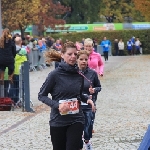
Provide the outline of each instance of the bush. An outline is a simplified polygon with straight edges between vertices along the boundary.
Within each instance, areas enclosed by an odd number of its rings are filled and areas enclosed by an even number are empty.
[[[81,41],[83,37],[84,38],[96,38],[98,41],[99,44],[102,40],[104,36],[105,37],[111,41],[112,45],[112,53],[114,53],[114,47],[113,49],[114,43],[113,45],[114,39],[120,39],[122,38],[125,44],[125,48],[126,46],[126,44],[129,39],[134,36],[135,37],[139,37],[141,42],[142,42],[143,46],[143,53],[146,54],[150,54],[150,30],[117,30],[119,31],[115,30],[117,31],[107,31],[91,32],[80,32],[68,33],[64,33],[52,34],[51,36],[56,39],[59,38],[61,38],[64,42],[67,39],[74,42],[77,41]],[[125,53],[126,55],[126,52]]]

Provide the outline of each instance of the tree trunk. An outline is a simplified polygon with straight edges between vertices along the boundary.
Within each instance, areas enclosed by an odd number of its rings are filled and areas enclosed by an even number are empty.
[[[25,31],[22,27],[20,29],[21,33],[21,37],[24,38],[24,31]]]
[[[20,33],[21,31],[21,37],[24,38],[24,33],[25,29],[23,29],[21,24],[19,22]]]

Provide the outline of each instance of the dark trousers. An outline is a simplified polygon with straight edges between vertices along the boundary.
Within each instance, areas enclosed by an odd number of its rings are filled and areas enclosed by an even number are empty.
[[[136,47],[136,55],[140,54],[140,47]]]
[[[50,131],[51,139],[53,147],[53,150],[79,150],[80,144],[80,142],[82,138],[83,131],[84,125],[81,123],[76,123],[68,126],[60,127],[54,127],[50,126]]]
[[[9,95],[16,104],[19,100],[19,75],[14,75],[13,78],[13,83],[11,83],[9,94]]]
[[[104,52],[104,57],[105,61],[108,60],[108,51],[104,51],[103,54]]]
[[[124,50],[119,50],[119,56],[123,56],[124,54]]]
[[[94,46],[94,51],[97,52],[97,46]]]
[[[133,50],[128,50],[128,55],[131,55],[131,51]]]
[[[114,50],[116,51],[116,54],[114,55],[118,56],[118,49]]]

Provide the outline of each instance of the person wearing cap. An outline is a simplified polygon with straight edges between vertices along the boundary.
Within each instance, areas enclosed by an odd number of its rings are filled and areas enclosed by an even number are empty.
[[[27,52],[25,48],[21,48],[16,55],[15,60],[15,68],[13,78],[13,83],[11,85],[9,94],[12,98],[13,102],[14,100],[15,105],[17,105],[17,103],[19,100],[19,80],[20,68],[23,62],[27,61]]]

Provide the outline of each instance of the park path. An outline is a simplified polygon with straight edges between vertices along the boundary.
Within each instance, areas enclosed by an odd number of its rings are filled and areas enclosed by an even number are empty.
[[[148,55],[146,56],[127,56],[123,57],[113,56],[109,57],[109,61],[105,63],[105,71],[104,76],[101,80],[102,90],[98,95],[97,106],[96,118],[94,126],[95,134],[94,132],[92,140],[94,150],[137,150],[142,139],[150,122],[150,110],[149,106],[150,102],[150,61],[150,56]],[[30,73],[30,82],[31,98],[34,104],[35,113],[30,113],[17,111],[11,112],[0,112],[0,146],[2,150],[52,150],[52,146],[50,141],[49,130],[49,123],[48,125],[50,108],[46,106],[41,104],[37,99],[37,94],[39,90],[47,75],[53,69],[52,67],[43,70],[43,71],[34,72]]]

